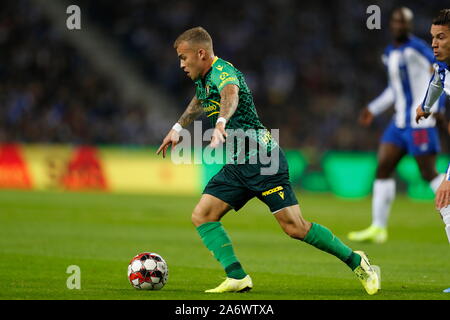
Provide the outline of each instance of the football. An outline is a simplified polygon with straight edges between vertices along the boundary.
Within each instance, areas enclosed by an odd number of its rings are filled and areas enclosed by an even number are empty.
[[[149,252],[145,252],[135,256],[130,262],[128,266],[128,278],[131,285],[136,289],[149,290],[159,290],[164,287],[168,279],[168,267],[166,261],[158,254]]]

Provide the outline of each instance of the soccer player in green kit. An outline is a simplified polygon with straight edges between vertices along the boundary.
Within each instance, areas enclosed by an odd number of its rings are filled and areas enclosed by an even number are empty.
[[[265,165],[260,160],[256,163],[249,162],[250,153],[246,154],[246,163],[228,163],[208,182],[198,203],[192,213],[192,221],[205,245],[213,254],[225,270],[227,277],[218,287],[204,291],[213,293],[234,292],[244,292],[252,289],[253,285],[251,278],[244,270],[234,252],[232,243],[220,221],[223,216],[233,208],[236,212],[255,196],[267,205],[286,234],[295,239],[300,240],[335,256],[348,265],[357,276],[368,294],[374,294],[379,290],[380,282],[379,277],[370,264],[366,255],[361,251],[354,251],[347,246],[328,229],[319,224],[306,221],[302,216],[298,203],[289,181],[288,165],[283,152],[260,121],[254,105],[252,95],[241,72],[228,62],[215,56],[211,36],[201,26],[186,31],[179,36],[174,43],[180,62],[181,69],[196,83],[196,93],[183,114],[164,139],[156,154],[163,152],[164,158],[168,148],[176,146],[180,139],[180,131],[191,123],[204,112],[212,121],[215,126],[212,136],[210,146],[216,148],[225,142],[231,129],[256,130],[259,134],[252,135],[259,147],[263,146],[278,162],[274,174],[260,174]],[[238,155],[233,153],[234,158]]]

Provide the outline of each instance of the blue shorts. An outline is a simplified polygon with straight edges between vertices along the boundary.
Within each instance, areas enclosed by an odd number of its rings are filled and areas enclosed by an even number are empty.
[[[381,139],[381,143],[391,143],[405,150],[409,154],[414,156],[430,154],[435,154],[440,152],[440,144],[438,131],[436,127],[426,128],[400,128],[396,127],[394,122],[392,121],[385,131]]]

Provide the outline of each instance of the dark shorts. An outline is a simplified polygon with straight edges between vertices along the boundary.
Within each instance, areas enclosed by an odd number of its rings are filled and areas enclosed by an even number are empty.
[[[440,152],[440,144],[438,131],[436,127],[426,128],[400,128],[396,127],[394,122],[391,122],[389,126],[386,129],[381,139],[381,143],[391,143],[405,150],[409,155],[415,156],[431,154],[435,154]]]
[[[278,168],[274,174],[264,175],[261,174],[261,169],[274,164],[274,162],[265,166],[259,163],[253,164],[227,164],[209,181],[202,194],[210,194],[220,199],[228,204],[236,211],[243,207],[246,203],[254,197],[256,197],[267,205],[272,213],[275,213],[283,208],[298,204],[295,194],[292,189],[289,179],[289,175],[288,164],[283,151],[277,148],[273,151],[279,152]]]

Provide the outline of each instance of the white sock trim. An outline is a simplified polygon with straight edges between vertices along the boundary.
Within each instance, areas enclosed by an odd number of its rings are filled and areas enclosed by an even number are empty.
[[[373,187],[372,210],[372,225],[382,228],[386,228],[389,216],[392,203],[395,197],[395,192],[396,186],[395,179],[390,178],[388,179],[375,179]]]

